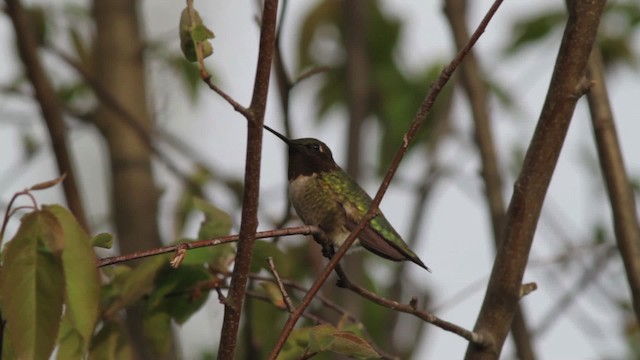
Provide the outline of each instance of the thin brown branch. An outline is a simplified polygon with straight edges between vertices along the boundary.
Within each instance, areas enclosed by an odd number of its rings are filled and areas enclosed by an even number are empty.
[[[503,1],[497,0],[492,5],[465,47],[461,49],[448,66],[443,69],[438,79],[432,86],[428,94],[422,103],[408,131],[404,136],[402,145],[396,154],[368,211],[323,270],[314,283],[296,310],[288,320],[283,329],[280,336],[268,359],[274,360],[280,352],[300,315],[309,304],[341,259],[370,220],[374,217],[380,203],[410,143],[425,120],[436,99],[457,67],[468,52],[477,41],[486,28],[489,22]]]
[[[588,77],[595,82],[587,97],[591,114],[593,128],[601,167],[612,209],[612,218],[618,246],[624,264],[632,298],[633,308],[638,322],[640,323],[640,228],[634,195],[626,172],[623,158],[615,127],[614,118],[608,98],[604,74],[604,67],[599,49],[594,48],[588,63]]]
[[[208,87],[215,92],[225,100],[232,106],[234,110],[245,116],[245,118],[249,119],[253,118],[253,116],[248,108],[243,106],[235,100],[229,95],[220,88],[213,82],[212,77],[203,67],[200,71],[201,73],[201,77]]]
[[[325,307],[330,309],[334,311],[339,315],[353,322],[358,323],[362,323],[346,309],[337,304],[321,294],[319,294],[314,298],[317,300]],[[281,279],[282,283],[286,286],[297,291],[305,293],[310,290],[294,281],[286,279]],[[253,280],[265,281],[274,282],[273,278],[270,278],[256,274],[250,274],[250,278]]]
[[[230,235],[221,237],[196,241],[163,247],[116,256],[99,259],[96,265],[102,267],[147,257],[173,252],[181,248],[187,251],[193,249],[219,245],[224,243],[235,242],[239,240],[242,235]],[[258,232],[255,234],[255,238],[268,238],[278,236],[286,236],[298,234],[305,235],[313,235],[320,231],[317,227],[311,226],[300,226],[296,227]]]
[[[495,260],[484,301],[474,330],[492,342],[491,346],[485,347],[469,344],[466,354],[466,359],[495,359],[499,357],[517,308],[522,280],[543,202],[564,141],[577,100],[576,89],[583,81],[588,58],[594,42],[605,1],[601,0],[572,1],[569,11],[569,16],[548,92],[534,135],[526,154],[521,172],[514,186],[514,192],[506,215],[504,234]]]
[[[282,296],[287,309],[290,314],[295,310],[295,308],[287,291],[286,290],[281,278],[280,277],[275,266],[275,264],[272,257],[268,257],[267,260],[269,267],[269,269],[273,275],[276,283]]]
[[[232,360],[236,351],[237,337],[253,251],[258,223],[257,215],[259,194],[262,141],[264,118],[276,37],[276,25],[278,0],[265,0],[260,29],[260,38],[256,72],[251,103],[246,115],[248,128],[245,169],[244,194],[241,219],[240,234],[242,241],[238,243],[236,259],[228,294],[228,302],[225,307],[224,318],[220,338],[218,354],[218,360]]]
[[[470,51],[461,66],[461,74],[460,78],[471,108],[475,127],[475,138],[481,160],[481,175],[484,182],[486,201],[491,220],[496,249],[501,241],[500,237],[503,233],[503,223],[505,215],[505,203],[502,191],[502,182],[493,137],[490,117],[488,107],[488,96],[480,65],[473,51]],[[524,313],[518,304],[511,327],[512,336],[519,360],[532,360],[536,358]],[[444,10],[452,30],[455,43],[458,49],[464,45],[469,36],[465,19],[467,4],[467,0],[446,0]]]
[[[47,127],[58,168],[60,174],[66,173],[67,177],[63,184],[63,188],[69,208],[85,231],[89,229],[88,224],[80,196],[72,160],[67,145],[66,133],[62,111],[57,98],[56,93],[38,56],[38,46],[33,26],[29,22],[28,17],[19,0],[6,0],[6,10],[12,21],[15,30],[19,55],[25,67],[26,72],[35,92],[35,98],[39,104],[41,112]]]
[[[350,281],[338,264],[336,271],[339,277],[339,286],[348,289],[365,298],[377,304],[392,310],[401,312],[413,315],[446,331],[454,333],[462,337],[471,343],[481,346],[487,345],[485,341],[480,335],[449,322],[441,319],[429,312],[417,309],[417,302],[415,298],[408,304],[404,304],[394,300],[391,300],[381,296]]]

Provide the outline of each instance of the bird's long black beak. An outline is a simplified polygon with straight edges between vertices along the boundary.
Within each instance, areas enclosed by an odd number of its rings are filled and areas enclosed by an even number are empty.
[[[268,126],[267,125],[263,125],[264,128],[279,138],[286,143],[286,144],[291,145],[291,140],[286,137],[278,132],[274,130]]]

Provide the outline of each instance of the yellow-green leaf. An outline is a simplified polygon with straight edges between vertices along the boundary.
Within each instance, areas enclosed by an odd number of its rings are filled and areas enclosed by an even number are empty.
[[[92,341],[89,356],[89,360],[132,360],[134,359],[132,351],[127,338],[125,330],[121,324],[113,321],[105,323],[99,332]]]
[[[198,198],[194,198],[194,207],[205,214],[205,219],[202,223],[199,231],[198,238],[199,240],[215,238],[218,237],[228,235],[232,226],[232,221],[230,215],[224,211],[212,204],[208,203],[202,199]]]
[[[64,292],[64,283],[62,262],[57,248],[63,244],[62,229],[55,217],[49,211],[37,211],[26,215],[22,220],[21,226],[12,241],[8,243],[3,255],[1,290],[2,294],[12,294],[2,298],[2,312],[6,319],[6,333],[10,339],[12,348],[17,358],[24,359],[48,359],[53,349],[59,328],[62,311]]]
[[[86,349],[85,345],[86,343],[81,335],[78,331],[73,323],[72,323],[68,312],[66,312],[62,319],[57,345],[57,354],[56,359],[60,360],[73,359],[81,359]]]
[[[80,335],[86,347],[89,344],[99,315],[100,288],[101,286],[99,273],[95,263],[95,258],[90,237],[79,224],[73,215],[66,209],[58,205],[43,206],[43,211],[50,211],[62,226],[65,240],[65,246],[62,255],[66,289],[66,304],[65,311],[68,315],[71,322]]]
[[[148,340],[155,355],[161,356],[167,353],[170,348],[172,340],[171,325],[171,319],[170,315],[162,311],[157,311],[145,315],[143,323],[143,329],[145,337]]]
[[[168,256],[165,255],[161,256],[155,256],[148,259],[131,271],[122,274],[126,277],[119,280],[123,283],[118,287],[110,290],[119,292],[115,295],[116,299],[104,311],[106,317],[111,317],[118,311],[136,302],[143,296],[151,292],[153,288],[155,278],[159,270],[164,266],[168,264]]]
[[[92,246],[107,249],[111,249],[111,248],[113,244],[113,240],[114,236],[112,234],[106,233],[99,233],[92,238],[91,241]]]
[[[204,304],[209,294],[209,291],[196,292],[195,287],[202,283],[212,280],[214,278],[207,269],[203,266],[192,265],[188,266],[183,265],[176,269],[168,267],[164,268],[156,277],[155,286],[146,303],[150,312],[162,311],[166,313],[179,324],[183,324],[194,313]]]
[[[344,355],[365,358],[381,358],[380,354],[374,350],[372,346],[365,340],[353,333],[339,330],[328,324],[324,324],[313,327],[309,333],[309,346],[310,350],[315,352],[330,351]]]
[[[286,305],[284,301],[284,298],[278,287],[275,283],[269,282],[260,282],[261,287],[266,291],[267,295],[274,305],[280,308],[285,308]]]
[[[190,13],[188,8],[185,8],[181,14],[179,28],[179,35],[182,52],[189,61],[193,62],[197,61],[196,44],[200,42],[203,46],[203,59],[209,56],[213,53],[213,49],[208,39],[214,38],[213,32],[205,26],[197,10],[193,9],[193,19],[191,19]]]

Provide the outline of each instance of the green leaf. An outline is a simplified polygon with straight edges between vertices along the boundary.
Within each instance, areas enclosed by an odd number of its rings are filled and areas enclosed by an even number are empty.
[[[204,266],[187,266],[183,264],[177,269],[167,266],[161,270],[156,277],[155,286],[146,303],[146,308],[144,320],[144,330],[145,336],[150,342],[154,352],[158,355],[164,355],[169,349],[172,341],[171,326],[171,319],[175,320],[177,324],[182,324],[201,308],[208,298],[209,291],[196,291],[197,285],[211,280],[212,276]]]
[[[315,352],[330,351],[349,356],[368,358],[381,358],[380,354],[376,352],[370,344],[360,337],[353,333],[345,331],[341,331],[328,324],[324,324],[313,327],[309,333],[309,346],[310,350]]]
[[[113,321],[109,322],[106,322],[92,341],[89,356],[89,360],[133,360],[134,358],[132,350],[127,339],[125,330],[121,324]]]
[[[2,313],[7,318],[6,331],[17,358],[24,359],[48,359],[53,349],[59,328],[64,294],[64,283],[62,262],[60,257],[63,241],[63,230],[54,216],[49,211],[36,211],[24,216],[20,227],[12,241],[8,243],[4,252],[1,284],[2,302]]]
[[[215,37],[213,32],[205,26],[197,10],[193,9],[194,19],[191,19],[190,13],[188,8],[184,8],[181,14],[179,28],[179,34],[181,49],[187,60],[193,62],[197,61],[196,44],[201,42],[202,46],[203,58],[210,56],[213,52],[212,46],[208,40]]]
[[[114,298],[104,311],[104,316],[109,318],[122,309],[134,303],[153,290],[155,278],[160,269],[168,264],[168,256],[164,255],[162,256],[155,256],[148,259],[131,271],[127,271],[122,274],[124,278],[116,278],[120,283],[111,288],[112,295],[115,295]]]
[[[171,324],[171,316],[165,312],[157,311],[145,316],[143,324],[143,329],[145,337],[148,341],[155,355],[161,356],[167,353],[171,346],[172,341]]]
[[[188,320],[191,315],[198,311],[208,298],[209,292],[205,291],[200,292],[196,291],[196,287],[200,284],[210,281],[214,278],[205,267],[196,265],[186,266],[183,264],[179,268],[175,269],[168,266],[161,271],[156,278],[154,291],[150,295],[147,301],[149,312],[159,311],[163,311],[170,315],[178,324],[182,324]]]
[[[212,180],[213,176],[204,166],[197,166],[196,168],[189,176],[188,182],[186,182],[182,190],[176,206],[174,218],[174,226],[176,230],[176,237],[180,236],[190,215],[197,210],[194,203],[196,199],[201,199],[204,195],[204,187],[208,182]],[[196,66],[184,60],[184,57],[174,61],[179,62],[180,66],[187,66],[195,70],[197,79],[193,80],[199,84],[201,83],[200,78],[199,71]]]
[[[232,221],[230,215],[213,205],[199,198],[193,198],[193,207],[205,213],[205,218],[202,222],[198,235],[198,239],[202,240],[215,238],[229,234],[232,226]],[[183,264],[196,264],[209,263],[216,268],[222,269],[226,269],[235,256],[234,244],[229,243],[219,245],[190,250],[185,257]]]
[[[342,331],[337,331],[334,335],[334,341],[330,349],[331,351],[346,355],[367,358],[381,358],[381,355],[366,341],[360,337],[350,332]]]
[[[74,359],[81,359],[85,353],[86,345],[87,344],[72,322],[69,316],[69,312],[66,312],[62,319],[57,344],[57,354],[56,358],[59,360]]]
[[[201,42],[214,38],[214,35],[212,31],[202,24],[202,20],[199,20],[199,23],[195,26],[191,32],[192,39],[196,42]],[[196,11],[196,15],[199,19],[199,16]]]
[[[90,238],[71,213],[66,209],[58,205],[43,206],[43,211],[50,211],[62,226],[65,240],[65,246],[62,256],[66,288],[66,313],[74,326],[84,341],[85,346],[89,345],[99,314],[99,306],[101,283]]]
[[[334,340],[333,336],[338,330],[331,325],[327,324],[322,324],[324,325],[319,325],[312,328],[309,333],[309,347],[311,351],[318,352],[325,351],[329,350]]]
[[[291,263],[284,252],[279,249],[277,245],[270,241],[259,240],[255,242],[254,249],[254,254],[251,261],[251,272],[258,272],[262,269],[268,269],[268,264],[266,260],[268,257],[272,257],[280,275],[285,278],[290,278],[292,274],[296,270],[292,269]]]
[[[308,350],[310,327],[301,327],[292,331],[285,344],[282,350],[277,359],[280,360],[289,360],[300,359]]]
[[[283,309],[287,307],[285,303],[284,298],[278,286],[274,283],[264,281],[266,282],[260,282],[261,287],[264,289],[267,295],[273,304],[277,307]]]
[[[232,226],[231,216],[227,213],[212,204],[208,203],[202,199],[198,198],[194,198],[194,207],[205,214],[205,219],[202,223],[199,231],[198,238],[199,240],[215,238],[218,237],[228,235]]]
[[[113,244],[113,240],[114,236],[112,234],[106,233],[99,233],[92,238],[91,241],[92,246],[107,249],[111,249]]]

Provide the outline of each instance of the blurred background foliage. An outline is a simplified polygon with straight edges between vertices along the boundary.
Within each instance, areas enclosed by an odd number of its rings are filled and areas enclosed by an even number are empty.
[[[144,332],[155,354],[171,353],[172,330],[194,317],[210,316],[201,308],[217,287],[223,292],[233,263],[234,245],[224,245],[190,251],[180,269],[169,268],[167,255],[147,259],[133,269],[128,264],[103,268],[100,326],[90,346],[91,358],[132,358],[119,312],[130,306],[143,304]],[[366,52],[369,63],[369,93],[364,127],[376,126],[378,138],[372,140],[377,153],[374,165],[378,178],[386,170],[420,104],[448,57],[429,60],[419,69],[408,69],[398,51],[406,25],[403,19],[385,10],[380,1],[365,1],[363,6],[366,29]],[[189,145],[189,141],[165,132],[160,122],[147,134],[160,152],[154,153],[154,161],[170,169],[170,176],[178,180],[178,199],[155,214],[139,214],[140,218],[155,217],[172,224],[172,233],[162,240],[169,243],[211,238],[232,233],[242,199],[242,174],[223,171],[206,160],[217,155],[200,153]],[[29,2],[28,12],[39,46],[66,117],[67,132],[72,136],[101,127],[95,116],[101,101],[90,81],[95,76],[94,39],[94,15],[86,4]],[[290,339],[282,355],[283,360],[299,358],[309,349],[320,352],[318,359],[335,358],[336,348],[321,346],[323,336],[345,330],[366,340],[377,351],[408,360],[420,348],[424,331],[437,331],[414,319],[398,318],[398,314],[338,289],[329,280],[322,299],[314,302],[308,311],[315,317],[305,318]],[[297,304],[323,263],[318,246],[307,240],[264,240],[257,242],[238,358],[256,359],[266,357],[288,315],[278,292],[273,288],[265,258],[272,257],[282,278],[292,281],[289,293]],[[317,103],[310,117],[320,123],[335,111],[345,120],[349,99],[347,86],[346,31],[350,31],[341,1],[316,1],[299,22],[294,71],[298,73],[323,66],[331,69],[313,76],[318,85],[309,95]],[[456,81],[446,87],[409,150],[420,155],[422,182],[408,186],[416,202],[415,213],[427,207],[429,190],[458,171],[455,164],[442,162],[438,150],[444,140],[473,145],[460,127],[451,123],[454,106],[462,106],[456,95],[459,85]],[[640,3],[632,1],[611,1],[602,22],[598,43],[608,71],[637,70],[639,61],[637,42],[640,32]],[[185,60],[176,48],[177,34],[172,23],[164,36],[144,40],[144,57],[149,66],[149,78],[158,73],[171,73],[180,92],[194,106],[210,99],[195,65]],[[527,50],[557,40],[566,20],[566,11],[560,3],[556,9],[545,10],[512,19],[512,31],[499,56],[510,59]],[[366,256],[360,278],[361,285],[390,298],[406,301],[409,296],[418,296],[420,305],[427,305],[432,295],[428,285],[420,284],[401,266]],[[3,205],[9,188],[23,185],[12,183],[16,175],[38,165],[39,154],[50,151],[38,121],[23,121],[21,114],[2,111],[3,126],[15,128],[20,137],[21,150],[14,150],[17,163],[0,174]],[[614,299],[621,317],[628,319],[619,333],[626,338],[629,358],[640,358],[640,332],[625,293],[613,293],[604,300]],[[614,244],[608,218],[593,219],[592,240],[582,245],[594,257]],[[33,92],[23,71],[19,71],[0,85],[5,101],[28,102]],[[500,108],[514,115],[521,111],[507,86],[486,72],[487,90]],[[589,262],[574,247],[560,251],[553,265],[583,272]],[[513,146],[511,163],[502,166],[506,178],[516,176],[525,147]],[[113,214],[90,218],[93,228],[113,231]],[[288,212],[284,222],[269,213],[269,226],[298,224]],[[215,343],[201,350],[201,359],[214,359]],[[599,180],[600,176],[596,159],[582,159]],[[173,167],[169,154],[177,154],[191,163]],[[68,54],[90,77],[80,75],[62,54]],[[637,194],[639,181],[637,164],[629,164]],[[233,198],[235,206],[222,208],[218,198]],[[315,328],[317,318],[324,319],[334,327]],[[414,244],[417,231],[413,229],[406,240]],[[603,195],[603,186],[598,186],[594,197]],[[411,227],[419,227],[422,219],[417,217]],[[226,71],[213,65],[212,73]],[[163,189],[148,189],[162,195]],[[91,207],[91,197],[87,196],[87,207]],[[66,350],[62,337],[58,344]],[[163,111],[160,103],[154,111]],[[217,32],[215,23],[208,26]]]

